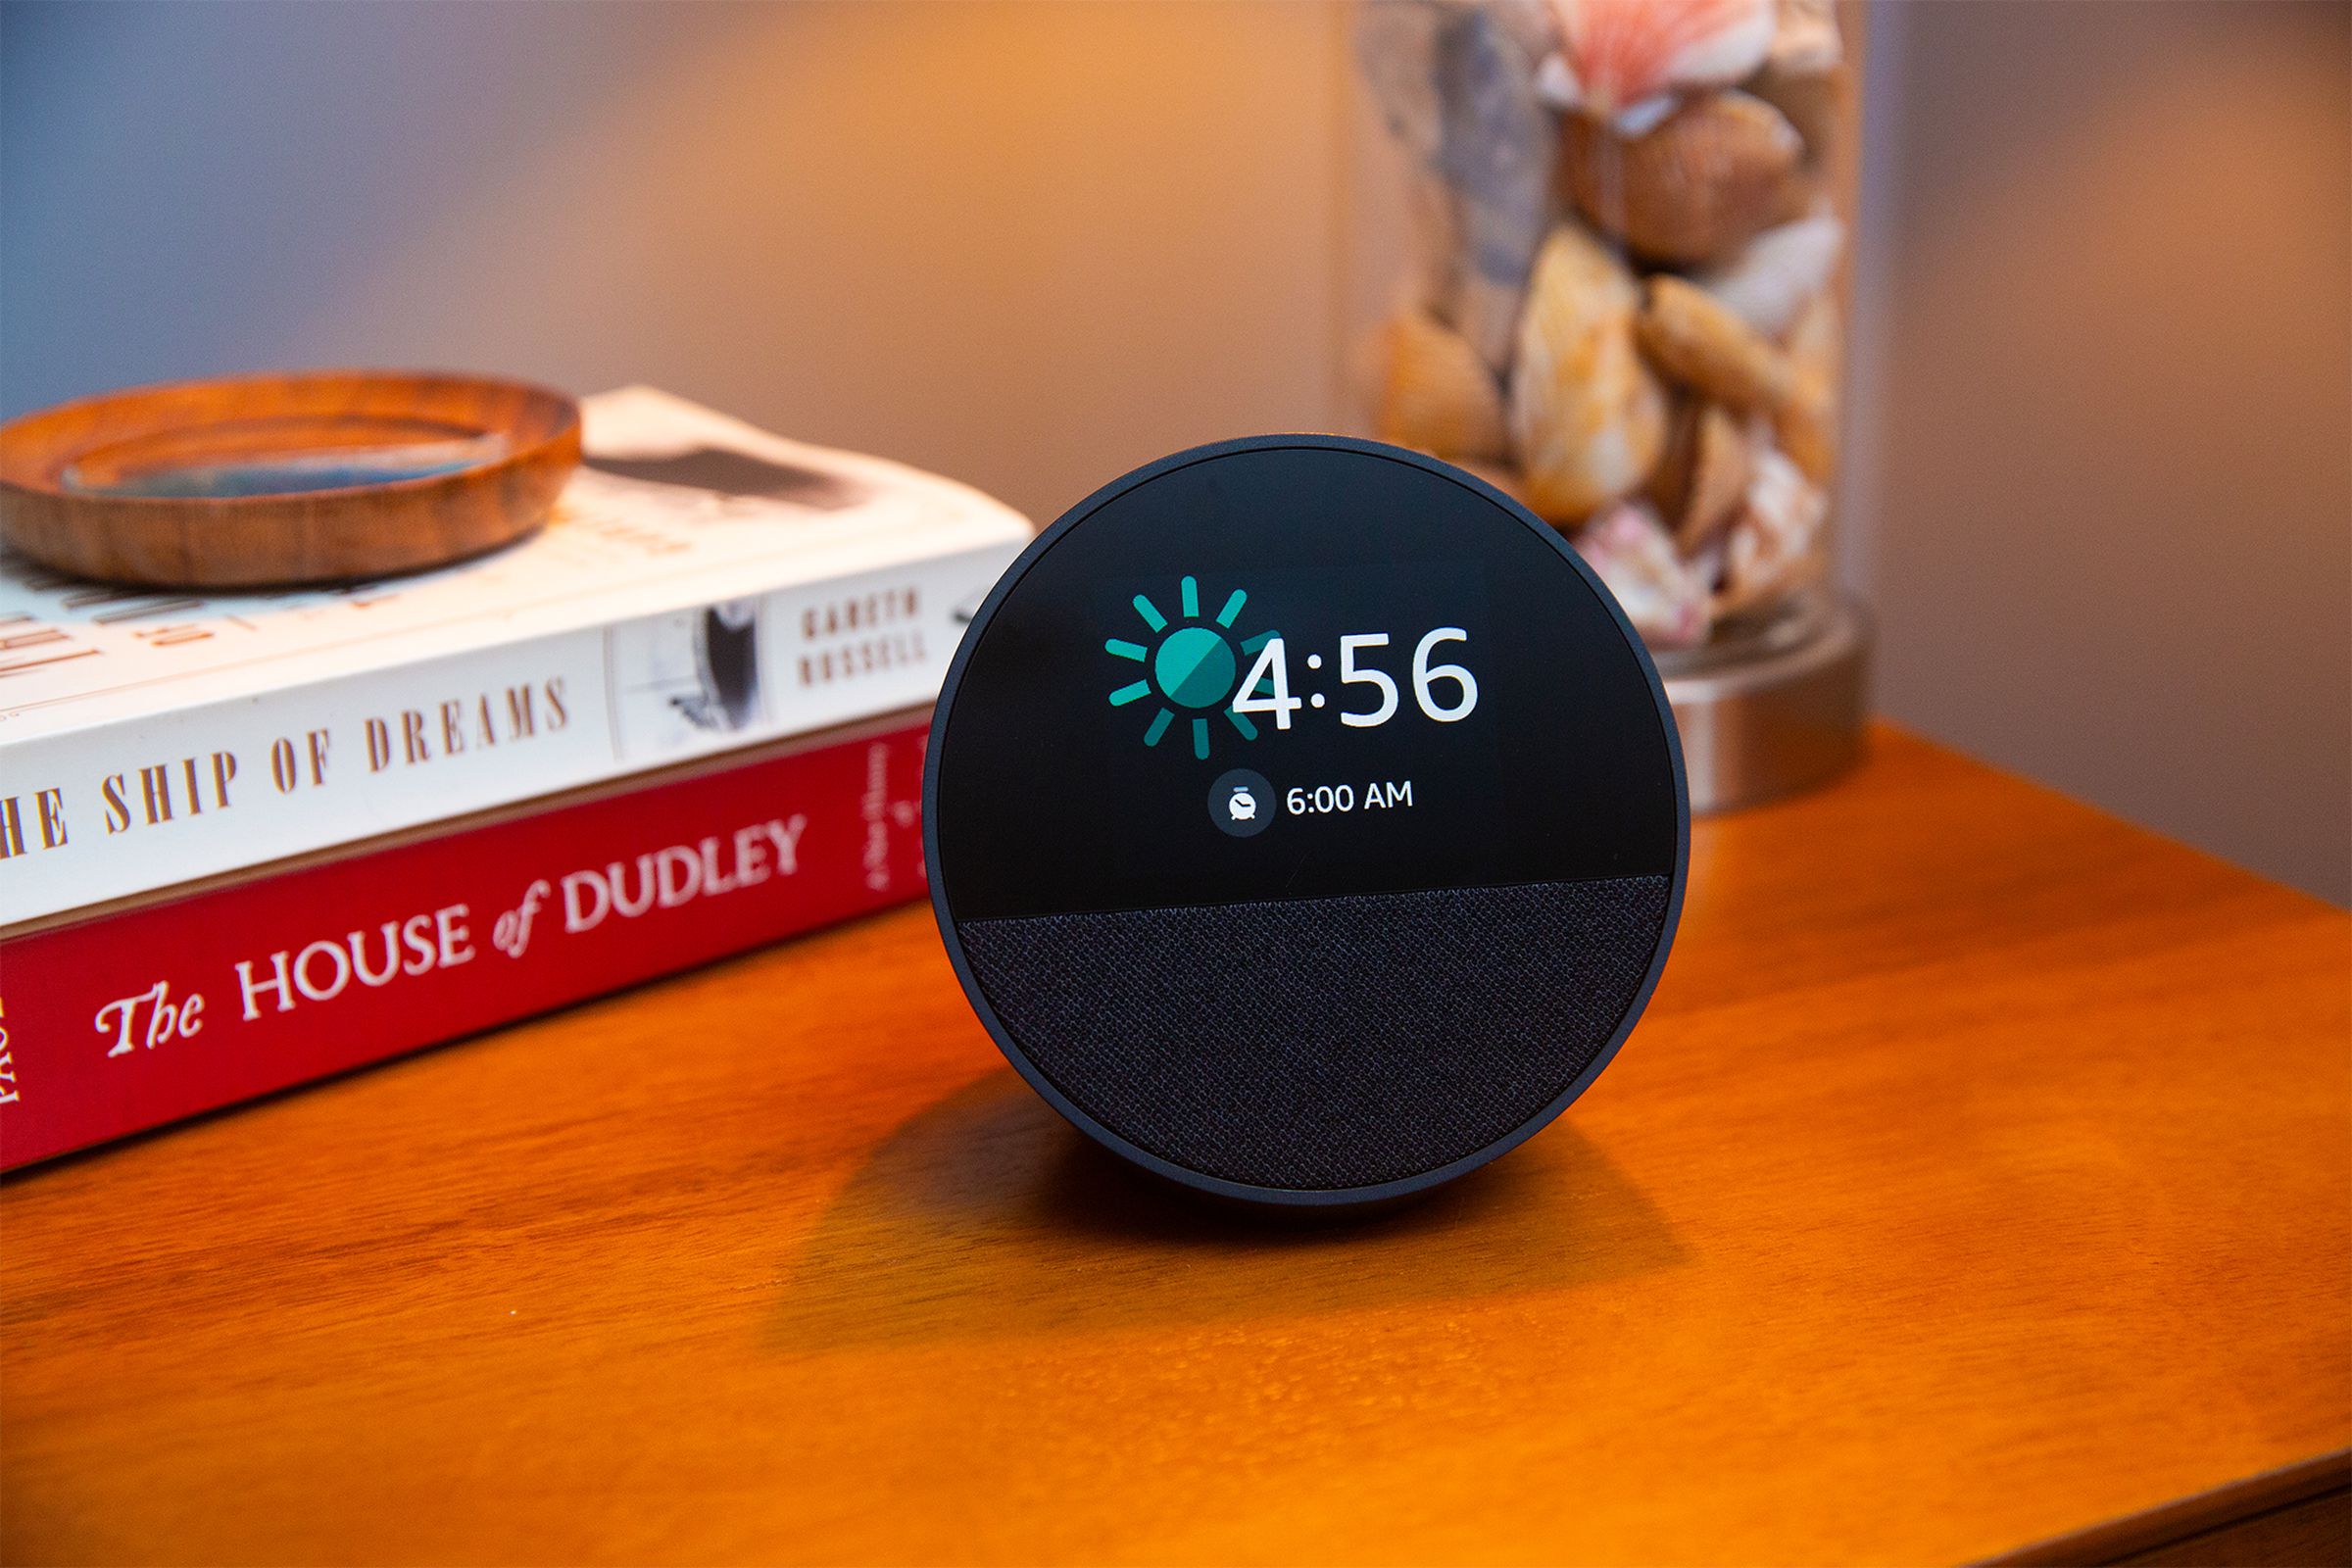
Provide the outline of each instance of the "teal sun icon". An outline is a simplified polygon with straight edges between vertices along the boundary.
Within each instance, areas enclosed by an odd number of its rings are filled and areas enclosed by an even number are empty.
[[[1155,641],[1149,644],[1114,638],[1103,644],[1108,654],[1146,665],[1147,675],[1108,693],[1110,706],[1120,708],[1157,696],[1161,700],[1142,737],[1146,745],[1157,747],[1174,724],[1181,710],[1188,710],[1193,756],[1205,760],[1210,751],[1210,712],[1217,710],[1244,739],[1256,739],[1256,724],[1231,707],[1244,654],[1254,654],[1277,635],[1271,628],[1241,639],[1232,630],[1249,598],[1244,590],[1235,589],[1212,619],[1201,616],[1198,580],[1189,574],[1180,581],[1180,614],[1174,623],[1143,593],[1135,596],[1131,604]]]

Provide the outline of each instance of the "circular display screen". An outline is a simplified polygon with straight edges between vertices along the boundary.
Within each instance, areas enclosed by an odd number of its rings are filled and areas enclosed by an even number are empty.
[[[1438,461],[1365,441],[1292,435],[1227,443],[1164,459],[1091,496],[1031,544],[977,613],[947,678],[933,731],[924,804],[933,894],[949,952],[979,1014],[1014,1065],[1082,1129],[1162,1174],[1239,1196],[1296,1201],[1364,1200],[1426,1186],[1498,1153],[1556,1114],[1609,1058],[1654,985],[1679,910],[1689,817],[1671,713],[1646,654],[1608,595],[1556,533],[1498,493]]]

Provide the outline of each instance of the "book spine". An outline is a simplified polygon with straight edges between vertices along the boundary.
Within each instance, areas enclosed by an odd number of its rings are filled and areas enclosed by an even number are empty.
[[[0,742],[0,928],[764,741],[798,735],[925,703],[935,696],[970,607],[1011,553],[995,546],[605,626],[519,639],[489,649],[287,685],[255,697],[197,705],[158,716]]]
[[[918,809],[925,728],[913,723],[230,883],[188,897],[0,941],[0,1168],[13,1168],[539,1012],[916,896],[924,886]]]

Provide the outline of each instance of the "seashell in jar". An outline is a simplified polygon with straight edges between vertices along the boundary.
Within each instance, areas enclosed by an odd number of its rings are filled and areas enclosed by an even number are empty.
[[[1497,371],[1506,365],[1533,262],[1549,225],[1556,139],[1535,86],[1537,58],[1505,13],[1491,6],[1448,8],[1438,40],[1435,63],[1443,123],[1434,169],[1456,195],[1462,257],[1460,285],[1447,317]]]
[[[1731,83],[1751,74],[1767,58],[1776,34],[1775,0],[1552,0],[1561,41],[1561,52],[1544,60],[1538,81],[1547,101],[1632,134],[1655,122],[1670,103],[1670,92]]]
[[[1391,318],[1384,331],[1384,366],[1376,427],[1381,439],[1425,450],[1446,459],[1487,459],[1502,457],[1508,446],[1499,385],[1484,361],[1464,338],[1418,311],[1403,311]]]
[[[1681,560],[1657,515],[1642,501],[1623,501],[1608,507],[1573,537],[1574,546],[1611,592],[1637,631],[1653,648],[1690,647],[1705,641],[1711,625],[1710,594],[1705,579]]]
[[[1644,301],[1636,320],[1639,342],[1651,363],[1673,379],[1735,409],[1774,411],[1796,396],[1796,371],[1782,349],[1695,283],[1661,273],[1647,279]]]
[[[1357,46],[1368,84],[1392,134],[1413,163],[1422,297],[1436,317],[1462,334],[1498,372],[1507,362],[1534,256],[1548,229],[1557,134],[1536,89],[1537,61],[1552,46],[1547,18],[1531,3],[1429,4],[1367,6],[1358,12]]]
[[[1672,378],[1737,410],[1759,410],[1769,416],[1781,446],[1808,475],[1826,481],[1834,465],[1834,416],[1829,376],[1802,373],[1789,355],[1697,286],[1682,278],[1658,274],[1647,279],[1646,298],[1636,322],[1641,347],[1651,363]]]
[[[1823,570],[1822,535],[1827,514],[1826,495],[1784,455],[1768,446],[1759,451],[1744,503],[1723,545],[1722,583],[1713,600],[1714,614],[1724,617],[1755,609],[1813,581]]]
[[[1847,81],[1842,70],[1842,43],[1830,0],[1780,0],[1774,38],[1763,68],[1741,84],[1744,90],[1778,108],[1797,130],[1805,145],[1807,166],[1818,166],[1839,132]]]
[[[1458,205],[1444,182],[1423,171],[1410,178],[1406,191],[1412,240],[1408,260],[1407,286],[1413,299],[1441,319],[1447,318],[1462,286],[1464,246],[1460,232]]]
[[[1646,492],[1685,559],[1696,556],[1733,520],[1742,503],[1751,478],[1750,442],[1742,421],[1719,405],[1687,397],[1675,411],[1664,452]]]
[[[1663,445],[1666,419],[1665,395],[1634,342],[1634,318],[1641,294],[1630,272],[1612,252],[1572,222],[1555,226],[1537,259],[1510,379],[1509,428],[1530,508],[1556,524],[1573,524],[1645,481]]]
[[[1642,135],[1627,138],[1585,117],[1570,114],[1561,121],[1559,174],[1568,198],[1594,225],[1647,258],[1679,267],[1725,256],[1808,198],[1796,175],[1804,148],[1796,131],[1777,109],[1745,93],[1723,91],[1690,98]]]
[[[1836,466],[1836,431],[1835,411],[1827,383],[1811,377],[1799,377],[1795,394],[1788,403],[1772,411],[1771,421],[1775,441],[1799,469],[1815,482],[1826,484],[1834,475]]]
[[[1774,30],[1766,54],[1770,71],[1787,76],[1819,75],[1835,70],[1842,61],[1842,43],[1832,0],[1777,0]]]
[[[1782,345],[1800,376],[1810,375],[1826,380],[1834,378],[1838,370],[1842,335],[1839,307],[1836,296],[1825,289],[1804,303],[1782,336]]]
[[[1795,373],[1798,394],[1791,404],[1791,414],[1775,416],[1777,437],[1784,450],[1814,482],[1826,484],[1834,474],[1836,452],[1836,400],[1842,337],[1838,306],[1835,296],[1826,290],[1808,303],[1785,335],[1784,346]]]
[[[1789,329],[1807,304],[1823,294],[1842,255],[1844,228],[1837,218],[1823,214],[1764,230],[1724,263],[1691,274],[1690,279],[1760,333],[1776,338]]]
[[[1561,46],[1557,13],[1551,0],[1481,0],[1481,8],[1490,14],[1498,27],[1515,40],[1531,64],[1537,64],[1557,53]]]
[[[1778,109],[1797,132],[1805,148],[1801,167],[1812,171],[1821,168],[1828,153],[1841,133],[1846,77],[1841,71],[1786,73],[1770,65],[1741,84],[1741,90]]]

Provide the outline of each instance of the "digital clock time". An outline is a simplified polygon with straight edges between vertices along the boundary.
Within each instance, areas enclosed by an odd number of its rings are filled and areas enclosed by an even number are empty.
[[[1440,626],[1424,634],[1414,646],[1410,668],[1410,684],[1415,705],[1424,716],[1441,723],[1457,723],[1476,710],[1480,690],[1473,672],[1457,662],[1432,662],[1434,651],[1448,643],[1468,643],[1469,633],[1457,626]],[[1338,715],[1343,725],[1370,729],[1387,723],[1402,710],[1399,685],[1395,677],[1372,662],[1372,654],[1390,647],[1392,639],[1388,633],[1358,633],[1340,636],[1338,677],[1342,684],[1367,686],[1375,695],[1374,706],[1366,710],[1342,710]],[[1277,729],[1288,730],[1300,707],[1324,708],[1324,695],[1318,691],[1305,701],[1291,694],[1287,639],[1277,636],[1266,642],[1242,681],[1230,710],[1243,715],[1270,714]],[[1305,662],[1310,670],[1321,668],[1321,656],[1309,655]]]

